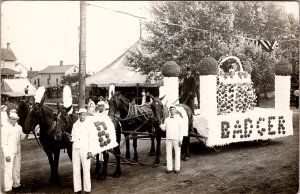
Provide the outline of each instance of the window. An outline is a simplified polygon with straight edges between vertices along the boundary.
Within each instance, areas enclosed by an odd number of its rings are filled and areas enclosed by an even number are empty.
[[[74,73],[76,73],[76,67],[74,67]]]
[[[58,78],[56,78],[56,85],[58,85]]]
[[[36,85],[36,80],[34,80],[34,85]]]

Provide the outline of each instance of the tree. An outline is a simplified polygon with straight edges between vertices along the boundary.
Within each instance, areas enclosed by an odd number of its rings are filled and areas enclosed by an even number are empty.
[[[284,48],[280,48],[275,50],[270,53],[256,48],[241,37],[255,38],[273,41],[297,37],[299,26],[293,17],[285,13],[283,9],[274,2],[241,2],[199,1],[191,1],[169,2],[165,1],[163,2],[153,2],[151,9],[151,14],[152,20],[144,24],[145,28],[149,35],[143,42],[142,47],[144,51],[134,51],[127,59],[127,64],[135,68],[140,68],[143,73],[148,73],[158,67],[162,67],[166,61],[173,60],[180,65],[183,70],[185,65],[197,64],[203,57],[211,56],[218,60],[221,56],[228,55],[234,55],[240,58],[243,63],[250,63],[257,74],[254,78],[259,83],[262,90],[266,91],[274,85],[273,77],[274,79],[273,67],[276,61],[280,59],[285,52],[289,54],[285,56],[295,64],[298,59],[299,45],[294,46],[298,49],[292,54]]]
[[[60,83],[63,85],[69,85],[73,83],[75,83],[79,81],[79,74],[68,74],[70,75],[66,75],[62,76],[62,79]],[[85,78],[91,76],[88,74],[86,74]]]

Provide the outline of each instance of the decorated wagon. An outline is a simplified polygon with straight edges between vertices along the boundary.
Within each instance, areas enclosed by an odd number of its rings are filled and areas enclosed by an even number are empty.
[[[275,65],[275,108],[264,108],[256,107],[256,97],[251,79],[251,67],[246,65],[243,67],[239,59],[234,56],[223,57],[218,61],[210,57],[201,60],[197,67],[200,74],[200,109],[196,111],[193,124],[197,132],[192,132],[191,135],[196,137],[209,147],[215,148],[216,151],[224,145],[236,142],[255,141],[265,142],[271,139],[293,135],[292,112],[289,105],[290,99],[290,79],[291,67],[289,63],[285,62],[280,62]],[[178,98],[177,83],[177,76],[171,75],[165,75],[164,86],[169,101],[174,102]],[[225,62],[230,59],[233,62],[226,67]]]

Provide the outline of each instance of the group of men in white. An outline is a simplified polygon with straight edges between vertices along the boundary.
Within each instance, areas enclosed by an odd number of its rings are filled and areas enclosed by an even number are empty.
[[[107,102],[102,100],[97,103],[97,110],[95,110],[95,103],[90,99],[86,108],[80,108],[78,112],[78,120],[74,123],[70,139],[73,143],[73,152],[72,156],[74,193],[81,193],[82,189],[87,193],[91,193],[91,182],[90,175],[91,157],[92,159],[97,152],[102,156],[101,151],[99,148],[99,142],[96,141],[98,136],[95,124],[96,121],[103,121],[110,126],[114,125],[108,116],[108,106]],[[21,139],[25,139],[26,136],[23,132],[21,127],[17,122],[19,118],[16,111],[12,110],[7,114],[5,105],[1,105],[1,146],[4,157],[4,191],[9,192],[16,188],[20,187],[21,151]],[[174,171],[177,175],[180,171],[180,157],[182,141],[184,135],[183,128],[184,128],[182,115],[177,114],[176,106],[170,104],[169,109],[170,113],[163,124],[160,125],[162,130],[166,131],[166,149],[167,171],[168,174],[173,171],[173,158],[172,153],[173,147],[175,152],[175,169]],[[81,168],[82,166],[83,178],[83,185],[82,187],[81,172]]]
[[[1,146],[2,152],[4,159],[4,192],[10,192],[13,188],[16,189],[21,186],[20,181],[21,159],[21,139],[25,139],[26,135],[23,133],[22,128],[17,122],[19,118],[15,109],[10,110],[9,115],[7,112],[7,105],[1,105]]]

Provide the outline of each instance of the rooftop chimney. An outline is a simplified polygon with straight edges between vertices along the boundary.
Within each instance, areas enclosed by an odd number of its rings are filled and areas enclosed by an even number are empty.
[[[8,41],[7,45],[7,49],[10,49],[10,43]]]
[[[60,66],[63,66],[63,60],[60,61]]]

